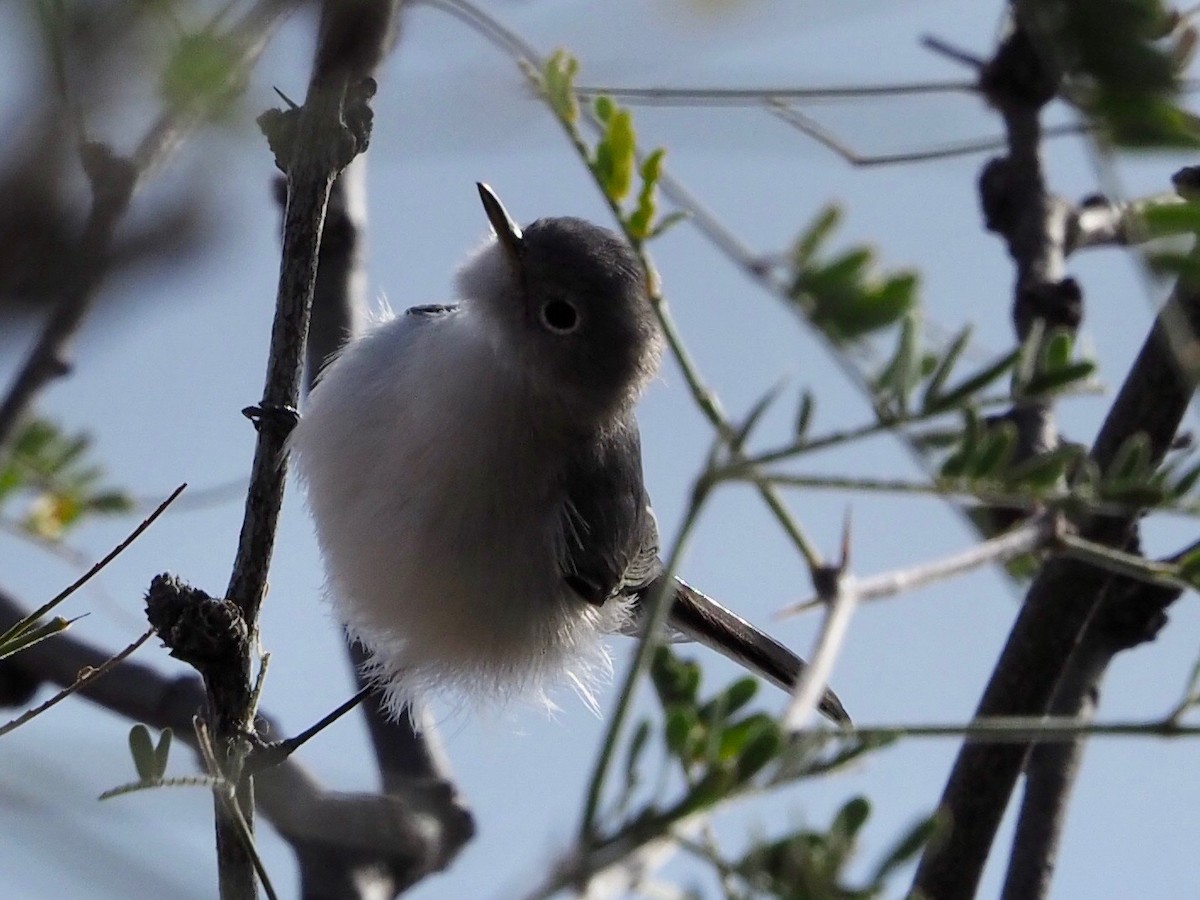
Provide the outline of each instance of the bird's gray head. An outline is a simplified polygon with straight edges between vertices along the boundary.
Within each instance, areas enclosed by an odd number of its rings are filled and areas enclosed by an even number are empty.
[[[523,230],[514,223],[492,191],[481,182],[479,193],[496,236],[463,267],[458,277],[463,302],[476,308],[493,330],[496,351],[514,364],[532,395],[568,406],[573,422],[592,425],[614,422],[633,402],[657,369],[663,340],[646,294],[646,276],[637,255],[616,233],[575,217],[541,218]]]

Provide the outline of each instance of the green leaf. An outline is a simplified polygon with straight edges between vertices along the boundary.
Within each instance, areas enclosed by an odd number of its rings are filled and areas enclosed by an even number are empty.
[[[1045,319],[1037,318],[1033,322],[1026,336],[1019,346],[1017,362],[1014,368],[1012,382],[1012,396],[1019,399],[1024,396],[1026,386],[1038,371],[1039,351],[1046,329]]]
[[[1146,258],[1150,267],[1156,274],[1166,277],[1177,277],[1183,282],[1189,285],[1200,283],[1200,259],[1191,253],[1159,252],[1146,254]]]
[[[1049,489],[1064,479],[1069,468],[1073,466],[1086,451],[1077,445],[1066,445],[1035,456],[1015,465],[1006,473],[1005,481],[1010,484],[1037,490]]]
[[[763,713],[757,713],[730,724],[721,731],[718,752],[719,759],[727,762],[734,761],[745,752],[747,746],[765,730],[777,732],[778,728],[771,717]]]
[[[140,782],[152,782],[158,779],[157,761],[155,749],[150,737],[149,731],[145,725],[138,723],[131,728],[129,735],[129,746]]]
[[[579,118],[578,103],[574,88],[574,81],[579,69],[579,61],[561,49],[557,49],[548,58],[542,73],[542,83],[545,96],[555,114],[563,122],[574,130]]]
[[[927,411],[936,407],[936,403],[949,376],[969,343],[973,329],[968,325],[952,340],[946,352],[936,366],[925,388],[922,398],[921,409]]]
[[[606,122],[605,134],[597,144],[592,167],[602,189],[613,202],[619,204],[630,191],[636,164],[636,140],[630,112],[626,109],[617,107]]]
[[[794,431],[796,440],[801,441],[805,440],[809,431],[815,405],[815,401],[811,390],[805,389],[802,394],[796,417],[796,423]]]
[[[1181,558],[1178,563],[1179,577],[1194,585],[1200,582],[1200,549],[1195,549]]]
[[[1032,378],[1026,386],[1022,396],[1029,399],[1043,399],[1052,394],[1060,392],[1090,378],[1095,372],[1095,363],[1086,360],[1072,363],[1050,372],[1039,373]]]
[[[1111,141],[1116,145],[1133,148],[1176,149],[1194,149],[1200,145],[1200,129],[1194,116],[1170,100],[1132,96],[1127,92],[1111,92],[1101,96],[1091,107],[1094,112],[1105,119]]]
[[[682,706],[673,706],[665,710],[664,738],[668,751],[687,765],[694,759],[693,748],[698,735],[699,721],[694,708]]]
[[[745,742],[736,758],[735,771],[736,780],[741,784],[750,780],[778,756],[783,740],[780,730],[773,721],[760,722],[758,729]]]
[[[113,491],[103,491],[86,498],[85,503],[87,509],[98,513],[113,514],[124,513],[132,511],[134,507],[133,499],[125,492],[112,490]]]
[[[838,812],[830,828],[830,835],[851,843],[865,824],[870,814],[870,803],[865,797],[859,796],[851,799]]]
[[[651,236],[653,223],[656,215],[657,207],[655,196],[658,181],[660,177],[662,164],[666,152],[664,148],[658,148],[646,157],[640,169],[642,183],[635,210],[629,217],[626,224],[634,239],[643,240]]]
[[[92,444],[86,433],[68,434],[49,421],[34,419],[23,426],[14,437],[11,451],[0,465],[0,500],[24,503],[21,511],[13,516],[27,533],[49,540],[60,539],[65,531],[91,514],[108,514],[126,511],[133,505],[125,493],[108,488],[95,489],[103,473],[102,468],[91,463],[86,456]]]
[[[169,756],[173,735],[173,731],[169,726],[161,731],[159,741],[154,750],[154,755],[156,776],[156,780],[161,780],[165,774],[168,764]]]
[[[764,414],[779,396],[785,383],[780,380],[759,398],[731,436],[729,444],[731,450],[736,453],[741,451],[753,430]]]
[[[642,755],[651,735],[651,726],[648,720],[642,719],[637,725],[631,738],[626,752],[624,793],[626,798],[633,792],[639,781],[638,771]]]
[[[759,688],[759,681],[751,676],[735,680],[724,692],[724,702],[727,715],[732,716],[746,706],[756,695]]]
[[[695,707],[701,676],[699,666],[693,662],[680,659],[666,647],[659,647],[656,651],[650,667],[651,680],[661,704],[664,708],[678,704]]]
[[[840,207],[834,205],[827,205],[817,215],[797,240],[792,251],[792,260],[795,270],[802,270],[806,268],[813,257],[840,223],[841,215]]]
[[[972,462],[977,454],[979,443],[982,437],[983,426],[976,410],[968,408],[964,410],[964,424],[958,448],[943,462],[939,474],[945,478],[960,478],[967,477]]]
[[[915,307],[917,289],[919,285],[919,276],[914,271],[902,271],[885,278],[879,286],[868,290],[856,320],[856,333],[851,335],[865,334],[895,324],[903,316],[909,313]]]
[[[42,623],[33,623],[24,618],[0,637],[0,660],[4,659],[65,631],[75,620],[69,620],[59,616]]]
[[[614,101],[608,95],[600,95],[595,98],[593,106],[596,117],[603,123],[607,124],[616,108]]]
[[[682,210],[677,210],[659,219],[658,223],[653,227],[647,237],[647,239],[652,239],[656,238],[680,222],[683,221],[689,217],[689,212]]]
[[[166,66],[160,85],[160,94],[167,104],[176,108],[202,107],[212,112],[220,111],[240,90],[245,80],[238,72],[238,51],[229,37],[210,31],[181,36]]]
[[[881,402],[895,415],[906,416],[909,410],[909,394],[917,383],[920,361],[920,353],[917,316],[911,312],[903,321],[895,352],[889,362],[875,379],[875,390]]]
[[[1200,463],[1198,463],[1187,470],[1171,485],[1171,492],[1176,498],[1181,497],[1191,491],[1200,477]]]
[[[1074,341],[1070,333],[1064,330],[1055,330],[1048,338],[1042,348],[1042,367],[1044,371],[1051,371],[1063,368],[1070,364]]]
[[[979,479],[993,476],[1006,469],[1013,455],[1017,437],[1015,425],[1007,420],[990,425],[982,439],[975,455],[969,466],[969,477]]]
[[[1105,481],[1117,483],[1132,481],[1144,481],[1150,467],[1150,457],[1151,451],[1149,439],[1145,432],[1137,432],[1126,439],[1117,450],[1105,476]]]
[[[1157,238],[1200,233],[1200,202],[1190,201],[1181,203],[1173,201],[1169,202],[1152,204],[1142,212],[1142,224],[1149,237]],[[1184,258],[1192,259],[1190,254]]]
[[[728,770],[716,768],[712,768],[703,775],[700,779],[689,791],[682,804],[683,809],[688,813],[694,812],[708,807],[726,797],[736,785],[734,773]]]
[[[956,407],[966,399],[975,395],[1010,371],[1017,361],[1020,350],[1014,350],[938,397],[935,403],[931,405],[927,402],[924,411],[931,413]]]
[[[823,287],[832,290],[849,285],[853,285],[862,280],[865,273],[873,258],[873,252],[867,247],[857,247],[846,251],[818,269],[812,269],[810,277],[813,279],[812,290],[819,290]]]

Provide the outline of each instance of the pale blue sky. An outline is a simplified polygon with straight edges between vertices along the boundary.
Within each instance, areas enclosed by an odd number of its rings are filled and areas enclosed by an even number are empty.
[[[48,391],[43,409],[69,427],[90,429],[115,482],[157,498],[184,479],[200,490],[245,476],[254,435],[238,411],[260,397],[278,259],[277,213],[268,189],[274,166],[249,121],[274,100],[271,86],[301,96],[308,62],[308,23],[297,20],[277,40],[256,72],[239,128],[193,142],[147,194],[200,177],[221,217],[222,234],[211,249],[168,274],[132,275],[105,285],[107,298],[138,301],[93,317],[79,345],[77,375]],[[416,9],[381,80],[369,161],[371,290],[397,307],[450,299],[452,269],[487,230],[473,182],[492,184],[519,221],[564,213],[604,220],[604,206],[552,120],[529,96],[513,64],[460,24],[435,10]],[[1002,244],[981,228],[975,181],[984,156],[905,168],[855,169],[756,110],[636,110],[642,144],[669,146],[668,167],[753,248],[780,250],[827,201],[845,205],[838,242],[873,242],[887,265],[919,267],[928,317],[949,329],[974,321],[980,353],[1009,347],[1012,269]],[[1000,5],[933,0],[893,3],[709,2],[493,3],[486,7],[543,52],[564,45],[582,59],[581,82],[629,85],[808,85],[966,77],[967,73],[917,46],[929,32],[985,55],[992,45]],[[12,897],[213,896],[215,888],[209,797],[203,791],[159,791],[97,804],[98,792],[132,778],[124,721],[72,701],[0,742],[0,864]],[[513,896],[572,835],[603,723],[565,690],[555,718],[521,707],[488,717],[442,709],[443,738],[480,831],[448,872],[416,888],[414,898]],[[854,621],[833,681],[854,717],[865,724],[962,721],[969,717],[1016,611],[1016,597],[997,575],[984,573],[866,607]],[[1200,883],[1193,853],[1200,831],[1195,743],[1111,739],[1089,747],[1060,858],[1055,897],[1194,896]],[[805,327],[683,225],[652,247],[671,308],[700,369],[731,413],[744,412],[772,383],[788,378],[787,404],[806,386],[818,393],[818,430],[866,422],[867,406]],[[263,626],[272,661],[264,705],[293,732],[321,715],[351,691],[339,637],[319,600],[322,576],[300,495],[292,491],[286,507]],[[947,741],[908,741],[836,777],[805,785],[719,821],[732,847],[747,829],[774,834],[790,823],[825,825],[845,799],[862,792],[874,800],[859,872],[936,801],[957,745]],[[152,575],[166,569],[214,592],[226,584],[241,517],[241,500],[169,515],[70,604],[78,636],[116,648],[142,629],[140,598]],[[710,505],[682,570],[686,578],[757,622],[809,592],[807,572],[751,490],[726,486]],[[964,548],[972,538],[956,516],[936,501],[792,492],[788,500],[814,541],[834,553],[848,503],[854,512],[856,574],[873,574]],[[999,132],[996,120],[971,96],[816,106],[812,113],[862,150],[900,150]],[[668,542],[711,435],[670,363],[640,408],[647,480]],[[1069,265],[1088,293],[1084,336],[1110,386],[1119,383],[1151,320],[1151,304],[1134,267],[1121,252],[1094,251]],[[1152,718],[1175,704],[1197,652],[1198,610],[1189,595],[1155,644],[1125,655],[1114,665],[1102,710],[1107,719]],[[372,788],[375,779],[360,725],[347,721],[304,748],[303,759],[330,787]],[[47,598],[75,575],[64,563],[4,538],[5,586],[32,602]],[[900,446],[885,438],[806,462],[803,471],[915,475]],[[1052,185],[1072,198],[1092,191],[1096,180],[1085,146],[1063,140],[1046,148]],[[1183,159],[1157,158],[1121,167],[1129,192],[1160,192]],[[1063,406],[1061,421],[1072,438],[1089,442],[1107,400],[1086,398]],[[276,884],[289,896],[295,885],[290,852],[265,827],[261,843]],[[73,542],[98,557],[129,529],[124,521],[87,528]],[[1191,522],[1151,527],[1150,552],[1169,552],[1195,537]],[[0,40],[0,94],[28,59],[8,31]],[[773,626],[784,640],[804,652],[817,625],[810,617]],[[0,373],[5,382],[29,335],[0,334]],[[697,650],[713,683],[735,674],[727,662]],[[137,657],[175,674],[185,669],[149,645]],[[784,436],[789,417],[784,408],[764,428],[764,444]],[[993,864],[981,896],[994,895],[1002,872]],[[763,688],[767,708],[780,708],[783,697]],[[189,771],[192,759],[179,752],[172,770]],[[630,645],[614,644],[620,666]]]

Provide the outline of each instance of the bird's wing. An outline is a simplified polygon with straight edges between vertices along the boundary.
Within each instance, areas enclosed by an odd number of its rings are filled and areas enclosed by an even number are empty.
[[[565,500],[562,511],[564,580],[587,602],[599,606],[615,596],[636,593],[653,581],[661,572],[657,529],[643,482],[639,431],[630,413],[617,429],[570,460],[565,473]]]
[[[659,552],[657,528],[642,478],[640,440],[636,424],[630,416],[614,434],[595,444],[588,453],[568,461],[562,528],[565,548],[562,564],[564,581],[584,600],[598,606],[619,595],[637,595],[637,612],[629,624],[629,633],[639,633],[645,618],[642,600],[652,597],[664,574]],[[674,598],[669,621],[670,630],[708,646],[787,690],[792,690],[807,664],[783,645],[704,594],[674,578]],[[819,704],[819,710],[836,723],[847,724],[850,720],[838,697],[827,688]]]

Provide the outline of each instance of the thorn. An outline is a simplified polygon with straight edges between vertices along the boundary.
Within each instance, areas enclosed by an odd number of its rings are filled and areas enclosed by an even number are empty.
[[[299,105],[292,100],[277,87],[273,87],[274,92],[278,95],[291,111],[295,111],[299,109]]]
[[[844,575],[849,568],[851,555],[852,515],[852,507],[848,504],[845,514],[843,528],[840,557],[838,565],[839,573]]]
[[[986,61],[933,35],[924,35],[920,42],[923,46],[933,52],[980,71],[985,67]]]

